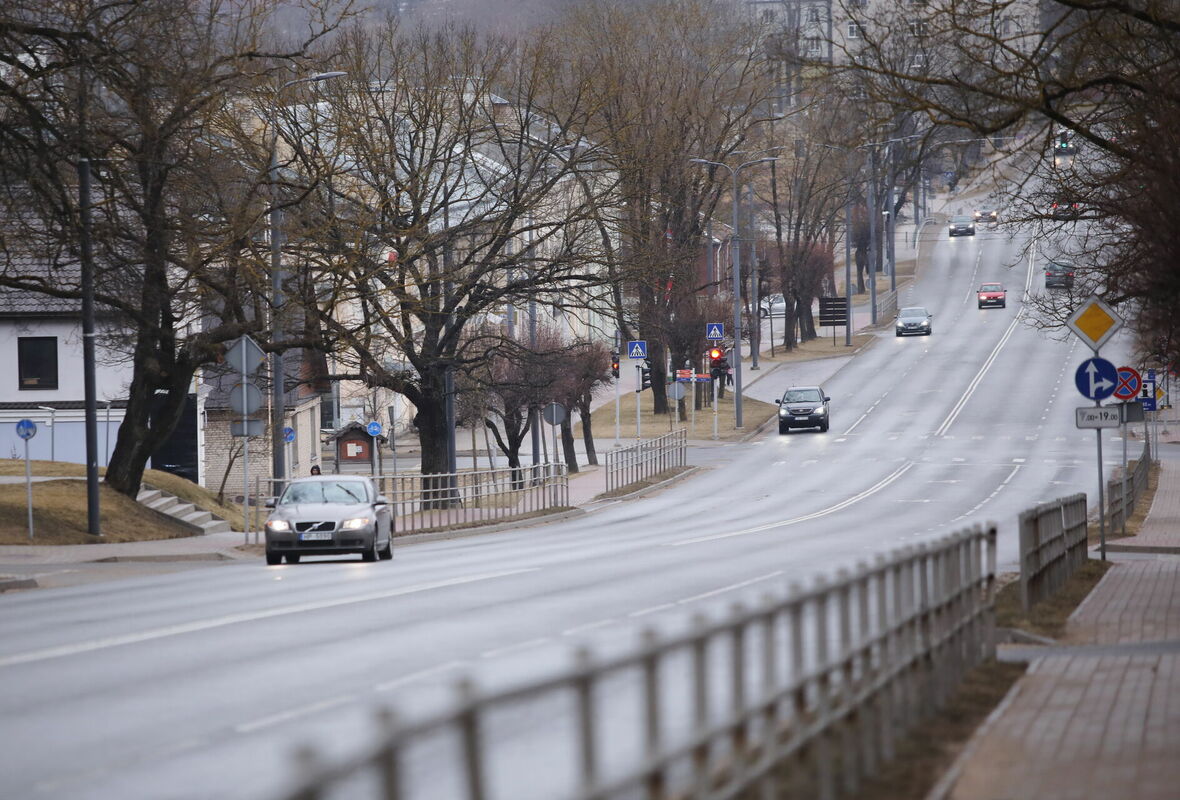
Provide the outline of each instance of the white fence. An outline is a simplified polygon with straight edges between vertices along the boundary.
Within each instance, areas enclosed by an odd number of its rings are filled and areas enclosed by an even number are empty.
[[[606,491],[612,491],[649,478],[675,467],[686,466],[687,430],[683,428],[657,438],[643,441],[622,449],[606,452],[605,457],[605,479]]]
[[[805,588],[798,585],[752,609],[734,605],[727,619],[707,620],[698,616],[689,630],[662,639],[649,629],[633,649],[598,660],[583,648],[571,668],[515,687],[481,694],[469,680],[459,683],[459,703],[445,712],[402,724],[383,711],[373,745],[351,758],[329,764],[306,749],[299,757],[300,783],[283,797],[289,800],[366,797],[384,800],[497,800],[529,796],[599,800],[614,798],[736,798],[758,790],[761,797],[830,799],[851,792],[895,755],[898,740],[944,703],[969,669],[994,653],[995,528],[974,527],[931,544],[913,546]],[[539,786],[544,767],[563,758],[568,762],[564,784]],[[605,752],[621,750],[625,764],[607,769]],[[434,748],[429,764],[420,763],[430,744],[445,739],[449,745]],[[527,746],[510,739],[530,735]]]

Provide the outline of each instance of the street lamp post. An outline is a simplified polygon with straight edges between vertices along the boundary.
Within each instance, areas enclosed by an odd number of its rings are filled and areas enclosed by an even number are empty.
[[[737,242],[739,218],[739,175],[744,168],[761,163],[776,161],[779,157],[765,157],[743,163],[735,168],[723,163],[704,159],[690,159],[691,163],[704,164],[723,168],[729,171],[732,181],[732,234],[734,239],[733,258],[733,278],[734,358],[733,367],[734,371],[735,427],[739,429],[743,427],[742,406],[741,337],[741,298],[740,247]]]
[[[283,281],[281,245],[283,213],[278,198],[279,165],[278,160],[278,122],[275,114],[275,129],[271,139],[268,178],[270,185],[272,206],[270,214],[272,338],[276,343],[281,333],[277,320],[279,309],[283,302],[282,285]],[[272,471],[274,480],[283,480],[286,476],[285,448],[283,445],[283,417],[285,405],[284,374],[281,348],[276,346],[271,354],[272,392],[271,427],[272,449]],[[347,75],[344,71],[318,73],[288,81],[279,87],[276,94],[280,94],[289,87],[304,83],[316,83]]]

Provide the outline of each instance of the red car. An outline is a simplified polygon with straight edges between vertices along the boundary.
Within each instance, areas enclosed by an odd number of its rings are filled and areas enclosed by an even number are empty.
[[[981,285],[978,291],[978,308],[982,309],[986,306],[993,306],[1006,307],[1006,291],[1002,284],[994,283],[986,283]]]

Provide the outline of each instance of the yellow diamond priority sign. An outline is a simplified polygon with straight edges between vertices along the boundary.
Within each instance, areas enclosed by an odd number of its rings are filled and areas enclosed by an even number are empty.
[[[1125,322],[1111,307],[1098,297],[1091,295],[1067,320],[1068,327],[1095,352],[1115,334]]]

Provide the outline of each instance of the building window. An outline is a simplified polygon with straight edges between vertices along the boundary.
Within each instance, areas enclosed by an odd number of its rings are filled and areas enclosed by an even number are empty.
[[[849,22],[847,26],[847,39],[862,39],[862,26],[856,22]]]
[[[18,342],[18,377],[20,390],[52,390],[58,388],[57,337],[19,337]]]
[[[808,55],[814,56],[819,55],[823,52],[823,40],[819,37],[808,37],[804,39],[804,52]]]
[[[765,24],[773,23],[775,19],[776,15],[774,9],[763,9],[761,15],[762,22]]]
[[[821,11],[817,8],[813,7],[808,9],[807,14],[807,22],[811,24],[817,24],[821,23]]]
[[[910,32],[913,37],[925,37],[928,33],[929,27],[927,21],[918,21],[909,23]]]

